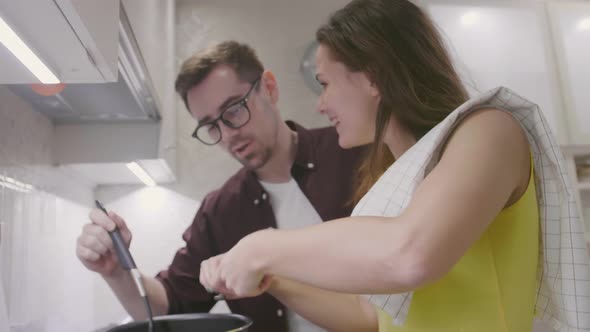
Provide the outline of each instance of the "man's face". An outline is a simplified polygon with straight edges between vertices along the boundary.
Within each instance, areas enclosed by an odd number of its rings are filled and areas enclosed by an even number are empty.
[[[191,115],[199,122],[199,126],[205,124],[212,129],[200,130],[199,134],[217,130],[211,122],[218,118],[225,110],[223,118],[229,120],[236,114],[243,114],[250,113],[246,124],[238,128],[233,128],[221,120],[215,122],[221,135],[220,145],[248,169],[255,170],[265,165],[274,153],[277,140],[277,133],[279,117],[276,108],[276,100],[271,100],[268,89],[276,86],[267,83],[264,77],[257,82],[244,82],[240,80],[234,70],[230,66],[219,65],[198,85],[189,90],[187,96],[188,104]]]

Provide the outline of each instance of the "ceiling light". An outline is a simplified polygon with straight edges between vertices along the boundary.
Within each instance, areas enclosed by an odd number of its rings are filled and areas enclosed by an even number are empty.
[[[590,30],[590,18],[586,18],[582,20],[581,20],[578,25],[578,29],[581,31]]]
[[[39,80],[42,84],[55,84],[60,83],[59,79],[52,72],[33,52],[20,38],[0,16],[0,42]]]
[[[142,182],[148,186],[154,186],[157,184],[141,166],[135,162],[130,162],[132,163],[127,163],[126,166],[133,172],[135,176],[139,178]]]
[[[468,12],[461,17],[461,23],[465,26],[470,26],[478,22],[479,18],[479,14],[475,12]]]

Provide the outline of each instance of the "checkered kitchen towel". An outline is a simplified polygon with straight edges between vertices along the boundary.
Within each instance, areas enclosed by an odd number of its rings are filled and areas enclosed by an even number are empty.
[[[413,192],[438,161],[441,148],[448,134],[461,117],[483,107],[492,107],[503,110],[513,115],[521,124],[525,130],[533,152],[542,236],[537,277],[539,284],[536,303],[537,318],[549,323],[556,331],[590,331],[590,265],[584,238],[584,231],[579,217],[572,187],[569,182],[563,157],[545,119],[538,106],[517,95],[507,88],[499,87],[469,100],[453,112],[441,123],[434,128],[392,165],[356,206],[352,216],[399,216],[411,200]],[[406,319],[413,293],[387,295],[369,295],[370,301],[392,316],[394,325],[401,325]]]

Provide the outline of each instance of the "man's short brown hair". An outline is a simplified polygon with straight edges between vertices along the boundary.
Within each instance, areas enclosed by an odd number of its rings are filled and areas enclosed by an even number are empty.
[[[251,82],[260,76],[265,69],[256,54],[253,48],[248,45],[233,41],[226,41],[205,49],[195,54],[184,62],[176,79],[175,86],[176,91],[181,97],[186,107],[190,111],[188,106],[187,95],[189,90],[201,83],[216,66],[221,65],[227,65],[234,69],[239,79],[245,82]]]

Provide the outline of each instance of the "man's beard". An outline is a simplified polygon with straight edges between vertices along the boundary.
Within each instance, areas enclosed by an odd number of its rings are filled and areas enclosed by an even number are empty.
[[[234,156],[244,167],[252,171],[254,171],[266,165],[271,158],[272,154],[271,150],[268,146],[259,152],[254,152],[248,155],[243,159],[238,158]]]

